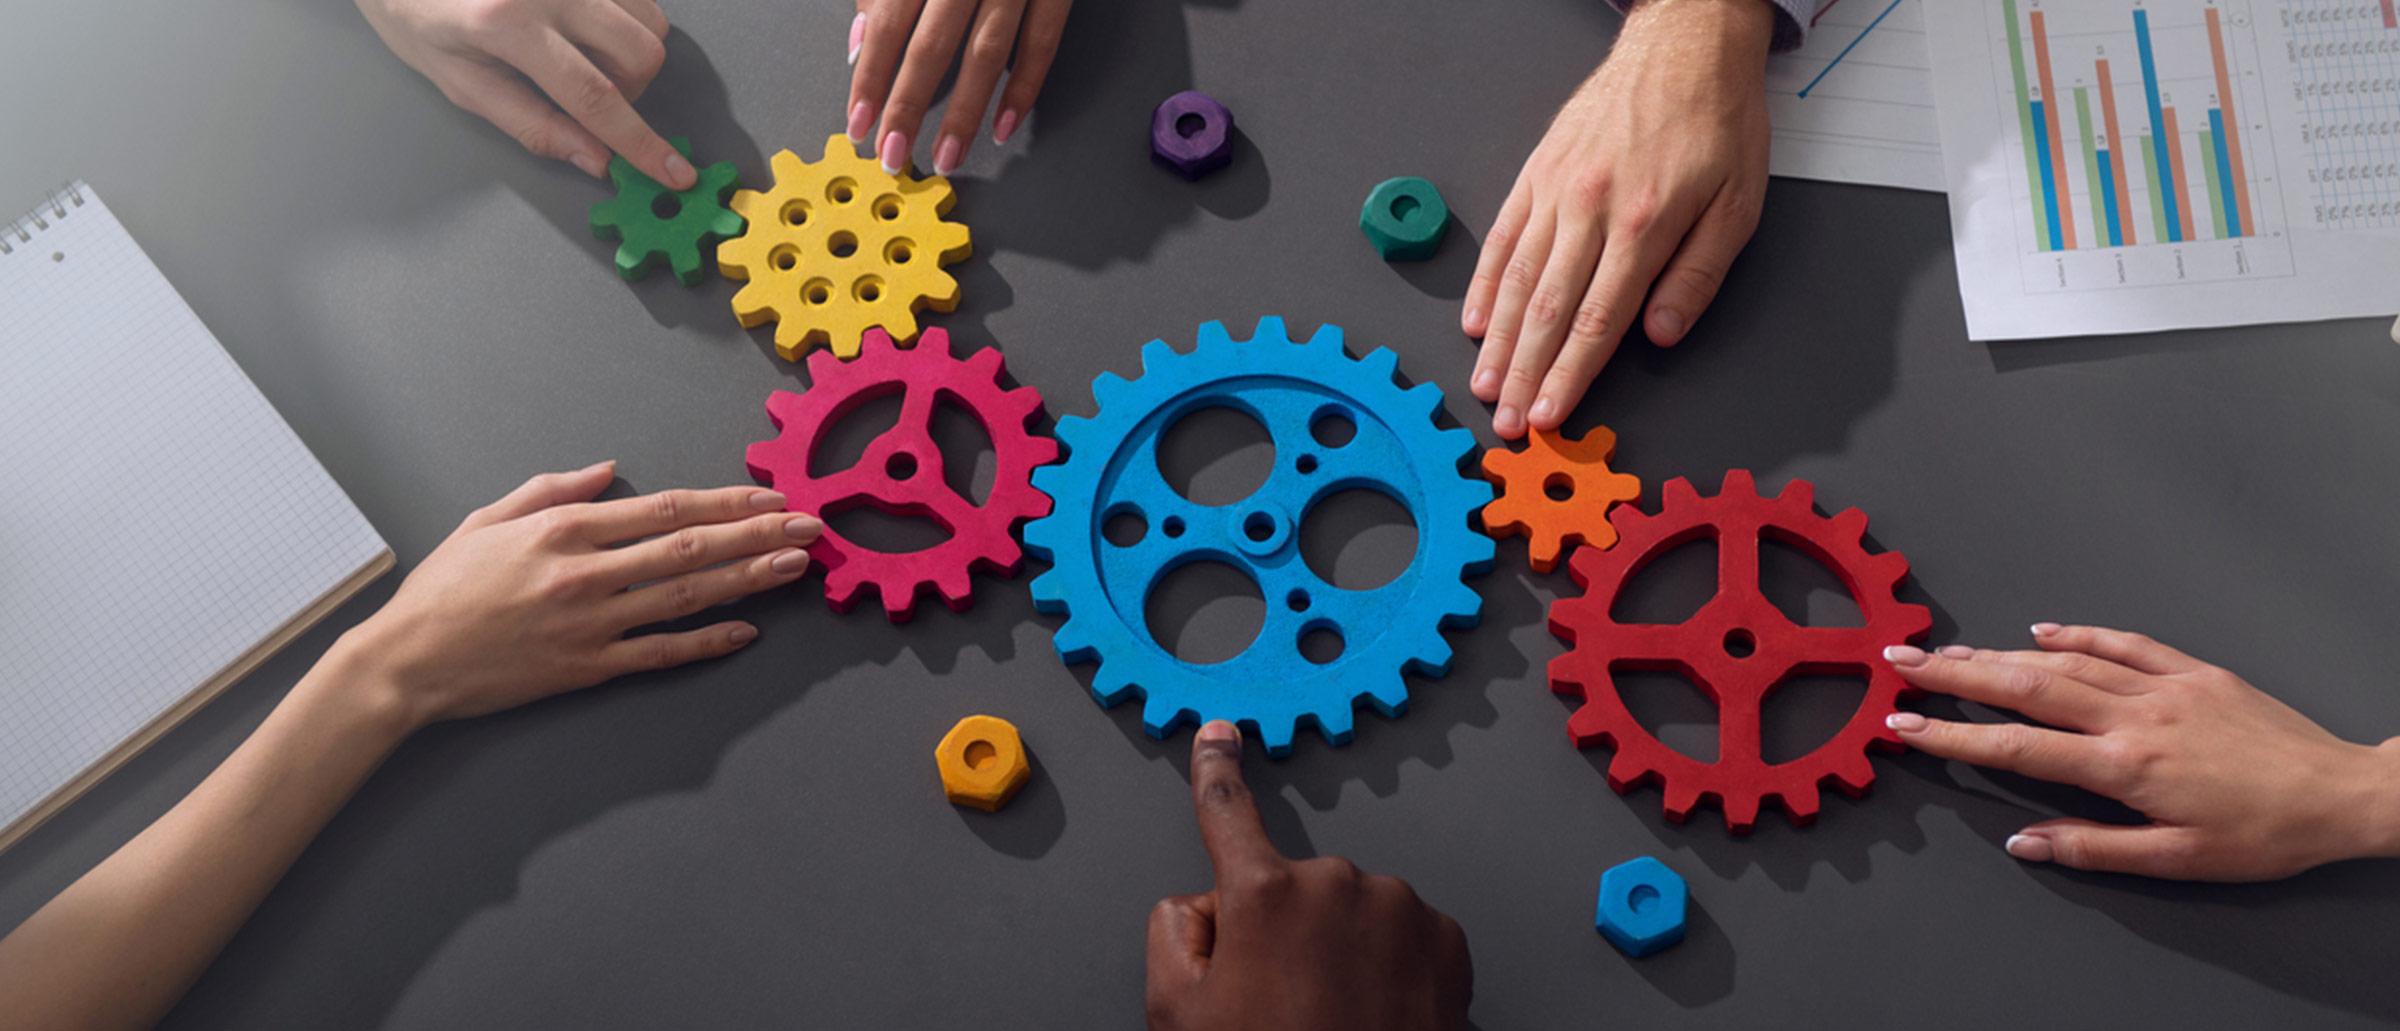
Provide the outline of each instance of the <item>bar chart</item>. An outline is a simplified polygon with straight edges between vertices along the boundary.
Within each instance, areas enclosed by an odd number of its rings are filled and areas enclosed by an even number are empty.
[[[2257,198],[2276,196],[2276,170],[2267,111],[2247,2],[2172,3],[2005,0],[1996,5],[1995,45],[2006,58],[2002,100],[2014,115],[2012,147],[2022,155],[2028,286],[2068,290],[2288,274],[2290,261],[2276,207]],[[2075,252],[2116,252],[2104,260],[2066,260]]]

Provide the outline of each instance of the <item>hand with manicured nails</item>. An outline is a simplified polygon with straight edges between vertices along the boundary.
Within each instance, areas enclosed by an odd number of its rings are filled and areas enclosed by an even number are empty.
[[[1769,132],[1763,75],[1776,15],[1768,0],[1642,0],[1628,16],[1608,58],[1564,106],[1519,175],[1483,246],[1462,310],[1462,330],[1483,342],[1470,390],[1483,402],[1497,404],[1493,429],[1505,439],[1561,426],[1646,306],[1645,333],[1661,347],[1679,343],[1705,309],[1758,222],[1766,191]]]
[[[875,140],[874,150],[885,170],[896,173],[907,168],[927,109],[955,58],[959,69],[931,155],[935,174],[949,176],[964,160],[1005,70],[1009,81],[994,114],[993,143],[1006,144],[1028,114],[1052,65],[1073,0],[858,0],[848,40],[853,77],[847,108],[847,133],[855,144]]]
[[[367,21],[400,59],[432,81],[452,103],[489,121],[536,155],[564,160],[593,177],[603,176],[612,150],[649,177],[679,191],[696,184],[696,171],[631,107],[663,66],[668,23],[656,0],[356,0]]]
[[[2128,826],[2065,818],[2039,822],[2010,837],[2005,848],[2020,860],[2183,880],[2254,881],[2285,877],[2337,859],[2400,855],[2400,737],[2376,747],[2346,742],[2236,676],[2141,635],[2100,628],[2044,624],[2032,628],[2037,650],[1999,651],[1950,646],[1931,654],[1904,644],[1886,650],[1886,659],[1915,687],[2017,712],[2044,725],[1951,722],[1903,711],[1887,719],[1906,744],[1929,754],[2084,788],[2116,799],[2146,815],[2151,823]]]
[[[635,628],[696,614],[714,605],[798,579],[809,565],[805,548],[824,529],[817,517],[786,512],[784,495],[756,487],[678,490],[602,502],[590,501],[613,481],[613,462],[577,471],[537,476],[502,499],[472,513],[404,582],[387,605],[346,637],[380,669],[414,724],[494,712],[632,672],[665,668],[735,651],[756,637],[756,627],[730,620],[683,632],[626,636]]]
[[[1342,858],[1286,859],[1271,844],[1240,771],[1240,732],[1230,723],[1215,720],[1196,733],[1191,760],[1191,779],[1199,829],[1217,875],[1211,892],[1163,899],[1152,911],[1148,932],[1147,1007],[1150,1027],[1175,1031],[1364,1028],[1392,1031],[1463,1028],[1472,991],[1472,969],[1465,936],[1456,922],[1424,903],[1408,884],[1393,877],[1366,874]]]

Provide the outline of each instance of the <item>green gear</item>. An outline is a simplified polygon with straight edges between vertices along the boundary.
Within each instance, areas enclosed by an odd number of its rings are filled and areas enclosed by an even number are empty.
[[[702,275],[702,251],[708,243],[741,234],[747,221],[727,207],[727,199],[737,186],[738,173],[731,162],[720,162],[699,169],[694,187],[672,192],[619,157],[612,157],[607,170],[618,191],[616,196],[592,206],[589,225],[597,238],[621,240],[614,261],[618,272],[625,281],[637,281],[663,260],[672,270],[685,287],[696,286]],[[669,143],[688,160],[692,156],[688,139],[676,136]],[[671,199],[673,212],[662,216],[658,208]]]

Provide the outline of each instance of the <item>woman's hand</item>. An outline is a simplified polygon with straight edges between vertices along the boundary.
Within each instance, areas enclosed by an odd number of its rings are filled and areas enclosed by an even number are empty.
[[[854,66],[846,129],[853,142],[864,142],[881,117],[875,150],[884,169],[896,173],[908,167],[913,146],[934,93],[956,57],[958,72],[932,154],[934,173],[947,176],[963,162],[1005,69],[1009,83],[996,108],[993,143],[1006,144],[1032,107],[1055,56],[1072,0],[859,0],[849,36],[849,58]]]
[[[2010,837],[2005,848],[2020,860],[2184,880],[2253,881],[2284,877],[2337,859],[2400,855],[2400,738],[2374,748],[2344,741],[2231,673],[2140,635],[2093,627],[2038,624],[2032,629],[2039,650],[1995,651],[1949,646],[1932,655],[1910,646],[1887,648],[1886,657],[1912,686],[2018,712],[2047,726],[1950,722],[1901,711],[1888,719],[1905,743],[1930,754],[2080,787],[2117,799],[2151,819],[2151,824],[2121,827],[2068,818],[2039,822]]]
[[[1562,109],[1526,164],[1483,245],[1462,313],[1462,330],[1483,342],[1470,390],[1485,403],[1497,403],[1493,429],[1506,439],[1562,425],[1647,302],[1646,335],[1662,347],[1679,343],[1708,304],[1757,224],[1766,189],[1769,132],[1763,74],[1777,14],[1768,0],[1644,0],[1629,15],[1609,57]]]
[[[809,563],[804,549],[824,528],[814,516],[787,513],[783,494],[754,487],[670,491],[604,502],[591,502],[613,479],[613,462],[573,472],[539,475],[497,502],[476,511],[411,574],[384,608],[346,636],[336,650],[370,667],[412,725],[494,712],[636,671],[660,669],[734,652],[756,637],[755,626],[726,620],[688,631],[627,636],[635,628],[692,615],[714,605],[798,579]]]
[[[680,191],[696,183],[694,168],[631,107],[663,65],[668,24],[656,0],[356,0],[367,21],[399,58],[432,81],[452,103],[486,119],[536,155],[564,160],[593,177],[603,176],[612,149],[649,177]]]
[[[1463,1028],[1472,991],[1472,966],[1465,937],[1457,922],[1423,902],[1407,883],[1391,876],[1363,874],[1352,862],[1336,857],[1288,860],[1269,841],[1240,770],[1240,732],[1230,723],[1216,720],[1195,734],[1190,775],[1200,832],[1217,875],[1211,892],[1163,899],[1152,911],[1147,938],[1147,1005],[1150,1027],[1167,1031],[1362,1028],[1397,1030]]]

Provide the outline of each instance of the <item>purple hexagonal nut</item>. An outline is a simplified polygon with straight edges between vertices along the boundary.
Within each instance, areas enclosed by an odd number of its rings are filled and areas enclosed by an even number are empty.
[[[1231,158],[1233,141],[1233,117],[1229,109],[1204,93],[1188,90],[1174,94],[1161,103],[1154,113],[1151,137],[1154,158],[1174,168],[1186,178],[1195,180],[1228,164]]]

